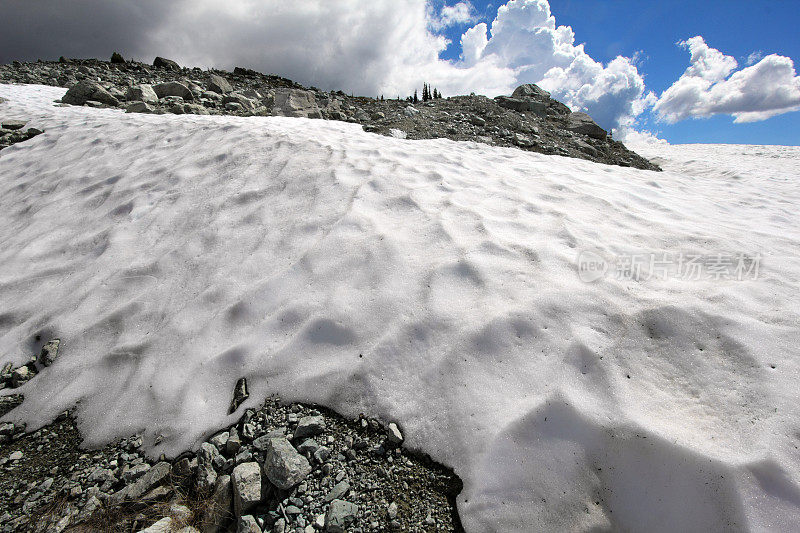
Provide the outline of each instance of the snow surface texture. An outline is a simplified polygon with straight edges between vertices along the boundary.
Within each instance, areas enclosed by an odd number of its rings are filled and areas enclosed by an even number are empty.
[[[401,422],[408,444],[453,467],[466,483],[458,506],[467,531],[617,530],[672,531],[800,530],[799,297],[798,149],[770,147],[647,147],[668,171],[656,173],[448,140],[409,141],[364,133],[358,125],[320,120],[124,114],[118,111],[53,106],[64,90],[42,87],[0,85],[0,117],[31,119],[45,134],[0,152],[0,355],[20,365],[51,336],[65,340],[59,360],[21,389],[27,401],[9,415],[36,428],[77,403],[80,426],[91,445],[144,430],[151,453],[173,453],[193,445],[273,392],[289,400],[319,402],[350,416],[362,412]],[[756,280],[619,279],[609,275],[590,284],[580,281],[575,260],[584,248],[609,256],[635,252],[762,253],[761,269]],[[235,383],[246,375],[252,397],[235,415],[225,416]]]

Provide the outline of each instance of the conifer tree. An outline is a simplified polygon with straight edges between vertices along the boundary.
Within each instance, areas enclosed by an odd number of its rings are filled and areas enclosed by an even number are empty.
[[[418,103],[418,94],[416,89],[415,89],[413,97],[413,103]]]

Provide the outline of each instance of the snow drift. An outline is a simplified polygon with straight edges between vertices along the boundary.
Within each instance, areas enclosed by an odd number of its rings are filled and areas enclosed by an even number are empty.
[[[178,453],[270,394],[324,404],[350,416],[362,412],[400,422],[411,445],[452,466],[466,483],[458,506],[467,531],[614,530],[665,531],[797,530],[800,526],[800,424],[798,379],[800,239],[797,147],[648,147],[668,171],[655,173],[448,140],[408,141],[363,133],[357,125],[306,119],[128,115],[118,111],[54,106],[61,89],[0,85],[2,117],[27,118],[46,133],[0,152],[0,358],[22,364],[38,347],[35,337],[64,339],[58,362],[20,389],[27,401],[8,416],[36,427],[76,404],[81,428],[91,445],[142,431],[153,453]],[[742,279],[684,279],[674,275],[622,279],[610,272],[591,283],[582,282],[575,263],[585,249],[604,258],[640,253],[755,254],[762,258],[758,275]],[[247,376],[252,396],[236,415],[225,416],[235,382]]]

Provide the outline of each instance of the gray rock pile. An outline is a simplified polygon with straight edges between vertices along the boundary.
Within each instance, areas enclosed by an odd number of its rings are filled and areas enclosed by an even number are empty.
[[[0,120],[0,150],[8,147],[14,144],[26,141],[44,132],[35,128],[25,128],[27,122],[16,120]]]
[[[15,63],[0,66],[0,83],[33,83],[60,86],[69,89],[62,101],[67,104],[117,108],[132,113],[217,114],[247,116],[285,116],[346,121],[361,124],[366,131],[410,139],[447,138],[460,141],[472,141],[643,169],[660,170],[656,166],[615,141],[585,113],[573,112],[536,85],[528,84],[518,87],[511,96],[501,96],[494,99],[472,95],[438,99],[412,105],[405,100],[348,96],[341,91],[327,92],[305,87],[284,78],[237,67],[231,72],[182,67],[172,60],[159,57],[150,65],[125,60],[117,54],[112,61],[62,59],[57,62]]]
[[[66,412],[52,424],[33,433],[6,421],[0,428],[0,532],[94,530],[198,533],[212,532],[291,533],[404,531],[460,531],[454,500],[461,488],[460,480],[450,471],[402,448],[403,434],[398,426],[363,417],[350,422],[328,411],[300,404],[284,404],[277,398],[269,398],[261,408],[245,410],[239,422],[212,435],[195,451],[187,451],[174,459],[148,457],[143,451],[144,438],[135,435],[98,450],[81,450],[79,433],[70,414]],[[18,395],[0,405],[0,416],[23,401]]]

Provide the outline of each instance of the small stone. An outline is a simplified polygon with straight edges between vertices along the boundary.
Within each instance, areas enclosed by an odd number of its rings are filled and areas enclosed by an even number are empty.
[[[217,434],[210,438],[208,442],[217,448],[217,450],[224,450],[225,446],[230,434],[226,431]]]
[[[387,512],[389,518],[393,520],[393,519],[397,518],[398,511],[398,507],[396,502],[392,502],[389,506]]]
[[[238,518],[244,513],[248,511],[258,504],[261,500],[261,488],[262,484],[261,475],[261,468],[258,463],[253,462],[237,465],[233,470],[231,478],[233,488],[234,508],[235,514]]]
[[[281,489],[287,490],[295,486],[308,476],[311,471],[311,467],[307,459],[303,456],[284,438],[271,438],[267,443],[264,467],[266,475],[272,484]]]
[[[53,364],[58,356],[59,348],[61,343],[60,339],[53,339],[45,344],[42,348],[40,353],[39,360],[40,363],[45,366],[49,366]]]
[[[236,411],[241,404],[249,397],[249,395],[246,378],[240,378],[237,382],[234,388],[234,392],[232,402],[229,411],[229,415]]]
[[[31,379],[35,376],[34,372],[27,366],[23,366],[13,370],[11,377],[11,386],[14,388],[18,387],[25,383]]]
[[[303,454],[309,453],[313,455],[321,446],[313,439],[307,439],[301,443],[297,448],[298,451]]]
[[[328,533],[345,533],[355,520],[358,510],[358,506],[352,503],[342,500],[332,500],[325,517],[325,528]]]
[[[263,533],[257,522],[255,518],[251,515],[246,515],[239,518],[237,528],[237,533]]]
[[[323,432],[326,427],[325,419],[321,416],[307,416],[300,419],[294,433],[293,437],[296,439],[315,436]]]
[[[159,485],[170,475],[171,469],[170,463],[163,461],[158,463],[151,468],[134,483],[113,494],[110,499],[113,506],[128,501],[137,501],[144,495]]]
[[[199,492],[210,491],[216,482],[217,474],[214,468],[214,462],[219,457],[219,453],[217,449],[213,444],[207,443],[203,443],[200,448],[197,455],[198,466],[197,467],[197,478],[196,485]]]
[[[173,519],[170,517],[165,517],[163,518],[147,528],[143,529],[138,533],[168,533],[173,530]]]
[[[227,455],[231,456],[235,456],[241,447],[241,441],[238,432],[235,427],[232,427],[229,434],[228,438],[225,444],[225,448]]]
[[[390,443],[395,444],[399,444],[403,442],[404,438],[396,423],[390,423],[388,426],[388,439]]]
[[[21,460],[23,457],[23,452],[19,451],[14,451],[8,456],[8,460],[13,462]]]
[[[341,481],[334,486],[328,494],[324,497],[323,501],[327,503],[337,499],[340,499],[346,495],[350,490],[350,484],[346,481]]]

